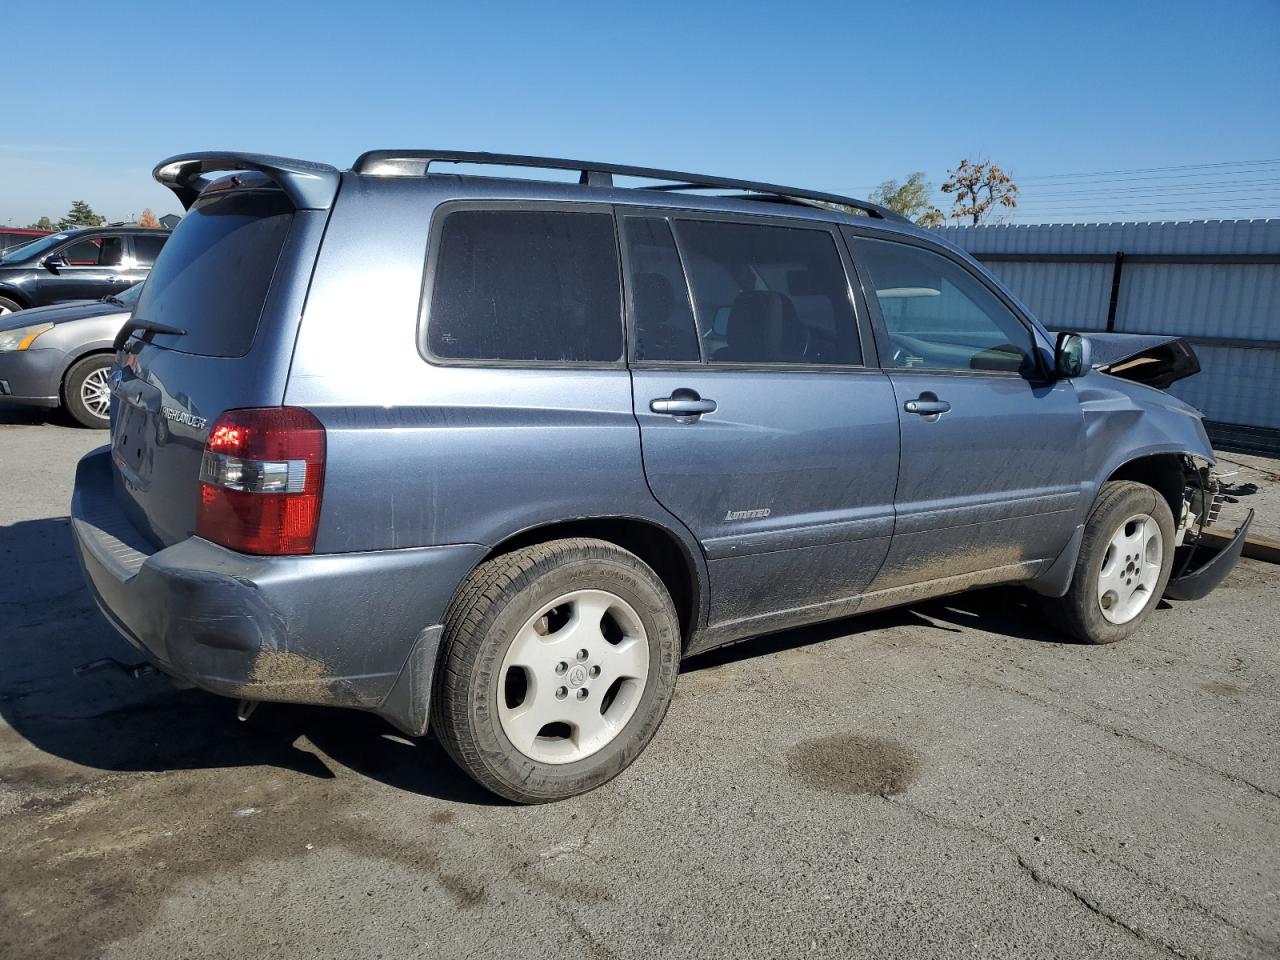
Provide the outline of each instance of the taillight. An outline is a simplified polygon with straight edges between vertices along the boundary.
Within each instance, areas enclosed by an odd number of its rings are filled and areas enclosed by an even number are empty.
[[[325,428],[313,414],[299,407],[228,409],[215,420],[206,443],[200,470],[200,503],[195,534],[239,552],[264,555],[309,554],[314,550],[323,486],[326,445]]]

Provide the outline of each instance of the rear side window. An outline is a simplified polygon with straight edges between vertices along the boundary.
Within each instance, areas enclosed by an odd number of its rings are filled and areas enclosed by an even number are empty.
[[[182,352],[208,356],[235,357],[246,355],[252,343],[274,272],[293,219],[294,208],[282,191],[272,189],[222,193],[197,201],[166,242],[149,275],[135,312],[136,318],[177,327],[187,332],[181,336],[155,334],[154,342]]]
[[[623,352],[619,266],[612,214],[546,210],[486,210],[454,210],[446,215],[439,234],[427,324],[429,354],[447,360],[617,363]]]
[[[846,274],[833,235],[823,230],[717,221],[679,221],[676,233],[694,294],[703,353],[709,362],[781,364],[861,364],[862,358]]]

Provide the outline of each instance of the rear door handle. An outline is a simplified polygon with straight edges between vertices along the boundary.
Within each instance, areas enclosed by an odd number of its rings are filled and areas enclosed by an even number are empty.
[[[952,405],[948,402],[939,400],[920,400],[908,400],[904,405],[904,409],[908,412],[921,415],[937,415],[950,411]]]
[[[683,389],[674,392],[670,397],[651,400],[649,407],[653,413],[682,417],[695,417],[716,411],[718,405],[714,400],[701,398],[695,391]]]

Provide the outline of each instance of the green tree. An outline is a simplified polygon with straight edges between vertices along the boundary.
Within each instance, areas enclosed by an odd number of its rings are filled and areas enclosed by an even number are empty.
[[[37,222],[28,225],[27,229],[53,231],[58,228],[48,216],[41,216]]]
[[[946,218],[931,202],[932,184],[925,179],[926,175],[922,170],[911,174],[905,183],[901,183],[896,180],[885,180],[871,194],[871,200],[909,219],[922,226],[940,226]]]
[[[948,171],[950,179],[942,185],[941,191],[955,194],[952,216],[956,218],[970,217],[973,224],[978,224],[997,206],[1016,208],[1019,189],[1010,176],[994,163],[986,161],[971,162],[965,158],[957,168]]]
[[[58,222],[59,229],[67,229],[101,225],[105,223],[105,218],[95,213],[86,201],[76,200],[72,204],[68,214],[61,218]]]

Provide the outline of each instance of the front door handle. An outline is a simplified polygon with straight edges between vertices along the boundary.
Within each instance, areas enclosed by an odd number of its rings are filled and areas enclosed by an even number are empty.
[[[951,410],[951,403],[941,400],[933,392],[925,391],[916,399],[905,401],[904,406],[904,411],[923,417],[926,421],[931,422],[938,420],[941,415]]]
[[[649,408],[654,413],[682,417],[696,417],[717,411],[717,404],[714,400],[702,398],[695,390],[682,388],[674,391],[670,397],[650,400]]]
[[[949,402],[937,400],[910,400],[905,403],[904,408],[907,412],[923,415],[936,415],[950,411],[951,407]]]

